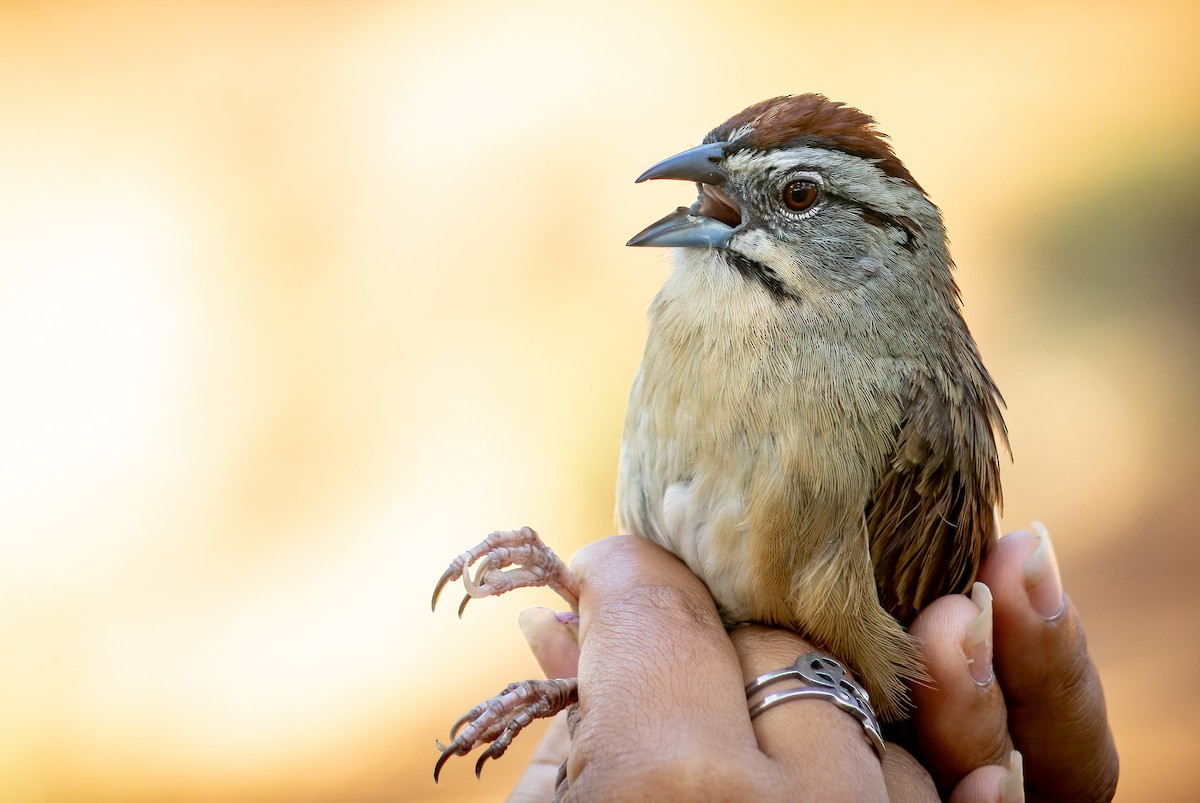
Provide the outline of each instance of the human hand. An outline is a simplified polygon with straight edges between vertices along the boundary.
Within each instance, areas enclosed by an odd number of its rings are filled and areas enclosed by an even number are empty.
[[[986,568],[1004,592],[994,605],[997,628],[995,659],[1000,673],[1018,691],[1010,725],[1006,728],[1004,694],[995,678],[981,686],[971,679],[963,647],[968,628],[980,634],[979,618],[992,616],[958,594],[936,601],[917,621],[935,687],[916,690],[916,726],[929,771],[898,746],[890,745],[882,765],[871,750],[857,721],[832,706],[816,702],[778,707],[749,722],[743,684],[763,672],[789,665],[809,646],[791,632],[758,627],[740,628],[727,636],[704,587],[678,560],[642,539],[610,538],[582,550],[575,563],[581,577],[581,653],[571,631],[550,611],[536,608],[522,615],[522,627],[548,676],[580,675],[583,710],[572,747],[562,716],[553,723],[511,799],[551,800],[559,766],[570,751],[568,774],[572,795],[590,799],[620,788],[622,798],[705,799],[796,796],[798,791],[819,799],[938,800],[933,777],[953,801],[1021,800],[1020,759],[1013,765],[1012,746],[1041,751],[1037,734],[1049,718],[1076,712],[1074,730],[1026,764],[1032,789],[1055,798],[1059,790],[1081,790],[1088,779],[1116,778],[1116,761],[1104,714],[1102,692],[1084,648],[1074,610],[1069,605],[1049,622],[1038,616],[1049,638],[1025,615],[1030,607],[1021,568],[1033,550],[1028,533],[1011,535],[999,544]],[[1054,689],[1047,700],[1027,707],[1020,696],[1045,684],[1045,671],[1071,666],[1083,681]],[[1044,605],[1063,596],[1036,585],[1032,596]],[[1044,649],[1039,661],[1028,650]]]
[[[856,720],[829,704],[784,705],[767,712],[750,723],[744,685],[757,674],[793,663],[797,655],[812,648],[790,631],[749,626],[727,634],[707,589],[678,559],[643,538],[616,537],[585,547],[572,562],[580,581],[579,649],[559,619],[546,609],[524,613],[521,623],[547,672],[569,674],[577,661],[581,703],[567,770],[569,797],[584,800],[612,798],[669,800],[774,799],[804,791],[819,799],[886,800],[885,771]],[[512,800],[548,800],[553,796],[554,780],[567,746],[565,722],[557,719]],[[910,771],[916,764],[890,750],[884,766]],[[937,798],[927,774],[909,773],[928,790],[927,801]]]
[[[981,567],[974,600],[957,594],[940,598],[923,610],[909,629],[922,643],[926,667],[934,682],[930,686],[913,688],[914,720],[924,764],[942,789],[974,789],[974,784],[1000,771],[998,766],[1015,747],[1022,754],[1027,800],[1072,801],[1110,800],[1115,793],[1119,767],[1099,676],[1087,650],[1082,621],[1063,589],[1051,542],[1042,524],[1034,523],[1034,530],[1013,532],[998,541]]]

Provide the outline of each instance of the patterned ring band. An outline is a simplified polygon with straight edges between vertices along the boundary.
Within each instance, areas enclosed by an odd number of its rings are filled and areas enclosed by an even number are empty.
[[[871,707],[868,694],[864,688],[848,676],[843,666],[835,660],[823,654],[812,652],[801,655],[792,667],[763,674],[745,686],[748,700],[771,684],[788,679],[798,680],[804,685],[768,694],[750,706],[749,712],[752,719],[770,708],[787,701],[801,699],[820,699],[831,702],[860,721],[869,741],[879,757],[883,757],[885,746],[877,719]]]

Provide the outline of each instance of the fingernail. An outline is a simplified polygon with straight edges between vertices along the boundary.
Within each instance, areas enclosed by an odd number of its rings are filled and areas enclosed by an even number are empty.
[[[578,642],[580,622],[579,615],[573,612],[557,612],[555,615],[557,621],[565,630],[573,641]]]
[[[1027,593],[1032,607],[1047,620],[1053,620],[1063,612],[1065,605],[1060,573],[1047,528],[1041,521],[1033,521],[1032,528],[1039,541],[1032,554],[1026,559],[1023,569]]]
[[[1023,778],[1023,759],[1021,753],[1015,750],[1009,756],[1008,771],[1000,783],[1000,803],[1023,803],[1025,796]]]
[[[981,582],[975,582],[971,591],[971,600],[980,609],[979,613],[967,626],[963,644],[963,650],[966,657],[969,673],[978,685],[987,686],[994,680],[992,657],[993,646],[992,631],[992,595],[989,588]]]

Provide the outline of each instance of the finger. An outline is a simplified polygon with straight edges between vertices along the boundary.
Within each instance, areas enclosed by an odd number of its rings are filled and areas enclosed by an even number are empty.
[[[882,763],[887,792],[887,798],[890,803],[939,803],[941,798],[935,785],[927,770],[910,754],[896,744],[889,744]]]
[[[954,789],[948,798],[948,803],[1022,803],[1025,799],[1022,772],[1022,758],[1020,752],[1012,751],[1006,766],[989,765],[978,768],[966,776]]]
[[[760,714],[753,722],[761,750],[787,769],[792,788],[821,789],[836,799],[861,800],[876,798],[905,803],[933,803],[941,799],[928,772],[917,760],[896,744],[888,744],[881,763],[857,719],[830,703],[819,700],[794,700],[776,706]],[[793,665],[797,656],[812,650],[812,646],[795,634],[788,631],[753,626],[734,629],[731,637],[742,661],[744,678],[747,683],[765,672]],[[790,687],[781,680],[778,691]]]
[[[1024,775],[1031,798],[1055,800],[1108,800],[1114,795],[1118,772],[1118,763],[1099,677],[1088,653],[1082,624],[1063,588],[1052,546],[1043,526],[1035,522],[1035,532],[1015,532],[999,540],[981,570],[981,577],[992,589],[995,599],[995,667],[1008,705],[1010,734],[1025,759]]]
[[[518,625],[533,655],[547,678],[569,678],[578,676],[579,646],[577,636],[578,625],[576,615],[572,613],[560,614],[546,607],[532,607],[521,612],[518,616]]]
[[[837,790],[848,800],[887,799],[882,766],[859,721],[830,702],[819,699],[794,699],[777,705],[759,714],[753,723],[760,750],[777,762],[797,782],[798,788]],[[743,682],[748,683],[766,672],[793,667],[798,657],[815,649],[809,643],[789,631],[758,626],[747,626],[734,629],[730,635],[742,664]],[[803,686],[804,681],[788,679],[768,687],[771,693]]]
[[[992,666],[993,634],[993,603],[987,585],[976,583],[971,596],[951,595],[934,600],[912,623],[910,631],[920,642],[927,670],[933,681],[930,685],[915,685],[912,692],[915,705],[913,720],[925,762],[941,789],[951,790],[967,775],[981,766],[1004,763],[1013,749],[1007,732],[1005,703]]]
[[[615,537],[593,543],[580,551],[572,562],[580,581],[580,720],[569,770],[572,787],[596,756],[610,768],[621,762],[669,764],[695,762],[697,756],[724,756],[737,749],[755,751],[738,660],[707,589],[677,558],[641,537]]]
[[[528,765],[508,799],[509,803],[547,803],[554,800],[557,780],[562,763],[566,760],[571,746],[567,722],[567,712],[563,711],[554,717]]]

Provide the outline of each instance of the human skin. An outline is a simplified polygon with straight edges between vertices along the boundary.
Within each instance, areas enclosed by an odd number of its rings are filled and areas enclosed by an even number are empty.
[[[551,801],[560,764],[567,758],[568,800],[787,799],[931,801],[1108,800],[1115,793],[1118,765],[1099,678],[1089,655],[1077,611],[1064,593],[1049,538],[1040,530],[1015,532],[998,541],[979,574],[987,589],[936,599],[912,624],[933,683],[913,688],[914,724],[921,760],[890,743],[882,763],[871,749],[856,719],[822,701],[788,702],[749,720],[744,687],[754,676],[789,665],[811,646],[791,631],[754,626],[726,631],[704,586],[677,558],[643,539],[617,536],[586,546],[573,560],[581,588],[578,628],[545,608],[524,612],[521,626],[547,677],[579,676],[581,705],[573,738],[568,736],[565,716],[556,717],[510,800]]]

